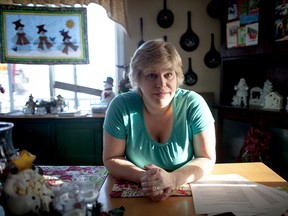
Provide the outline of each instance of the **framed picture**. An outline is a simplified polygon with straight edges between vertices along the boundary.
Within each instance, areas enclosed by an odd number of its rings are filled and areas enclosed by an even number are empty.
[[[238,34],[239,22],[238,20],[234,21],[233,21],[226,24],[226,32],[227,48],[237,47],[238,46],[237,39]]]
[[[287,26],[288,20],[288,2],[287,0],[285,1],[276,1],[275,12],[275,24],[274,22],[275,30],[275,41],[287,41],[288,39],[288,24]]]
[[[257,23],[251,23],[253,24],[249,24],[245,26],[246,28],[246,46],[257,45],[258,43],[258,32],[259,32],[258,28],[259,24]]]
[[[238,0],[227,0],[227,16],[228,14],[227,19],[228,21],[236,19],[240,18],[239,17],[239,13],[238,15],[239,11]]]
[[[0,61],[3,63],[17,63],[40,64],[88,64],[89,62],[87,39],[87,15],[86,8],[57,8],[35,7],[14,6],[0,5],[0,51]]]

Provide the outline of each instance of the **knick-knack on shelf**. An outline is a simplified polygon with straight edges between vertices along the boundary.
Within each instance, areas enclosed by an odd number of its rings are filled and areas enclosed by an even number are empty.
[[[102,104],[106,104],[108,105],[115,96],[115,94],[113,90],[113,88],[114,84],[113,86],[114,81],[112,77],[107,77],[105,82],[104,80],[104,89],[101,94],[101,102]]]
[[[57,96],[56,104],[56,108],[58,108],[61,113],[63,111],[66,104],[65,105],[65,101],[64,98],[60,95]]]
[[[25,105],[27,107],[23,109],[23,112],[25,112],[25,114],[33,114],[35,113],[35,109],[37,102],[38,101],[34,101],[34,96],[33,98],[32,94],[30,94],[29,98]]]
[[[234,90],[236,90],[236,94],[233,96],[232,103],[230,103],[234,106],[241,106],[243,101],[243,104],[246,108],[247,104],[247,100],[249,86],[246,84],[246,80],[243,78],[241,78],[238,84],[234,86]]]
[[[265,96],[265,102],[263,108],[268,109],[270,109],[281,110],[283,105],[283,97],[277,92],[271,92]]]
[[[272,83],[268,80],[267,79],[264,83],[264,84],[261,96],[260,97],[261,102],[261,106],[264,106],[265,102],[265,99],[266,95],[267,95],[273,91],[273,87]]]

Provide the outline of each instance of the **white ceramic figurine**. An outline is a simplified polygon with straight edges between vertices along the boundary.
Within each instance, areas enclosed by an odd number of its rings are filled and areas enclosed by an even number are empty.
[[[242,101],[245,107],[247,106],[247,102],[248,90],[249,88],[247,84],[246,85],[246,80],[243,78],[241,78],[238,84],[234,86],[234,90],[236,90],[236,93],[231,104],[235,106],[241,106],[242,103]]]
[[[106,81],[104,81],[104,89],[101,94],[101,104],[107,104],[107,106],[114,97],[115,97],[115,93],[113,91],[113,83],[114,81],[112,77],[107,77]]]

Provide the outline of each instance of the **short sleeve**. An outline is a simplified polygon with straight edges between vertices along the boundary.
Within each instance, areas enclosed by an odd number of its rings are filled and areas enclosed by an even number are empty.
[[[103,127],[105,131],[109,133],[113,137],[121,139],[125,139],[127,134],[125,124],[125,112],[124,99],[121,95],[117,95],[110,103],[108,109],[107,109]]]
[[[204,98],[202,96],[195,92],[191,92],[190,95],[192,96],[191,99],[188,109],[187,118],[191,127],[192,127],[193,134],[198,134],[204,131],[208,128],[213,125],[215,121],[210,109]]]

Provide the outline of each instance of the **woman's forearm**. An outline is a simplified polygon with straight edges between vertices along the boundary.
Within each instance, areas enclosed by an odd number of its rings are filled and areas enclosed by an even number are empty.
[[[180,168],[172,172],[172,173],[175,177],[175,187],[185,184],[185,183],[194,182],[206,175],[210,173],[214,167],[215,161],[208,158],[196,158]]]
[[[105,167],[108,169],[110,174],[119,179],[123,179],[134,182],[138,183],[140,182],[140,178],[144,175],[145,170],[142,169],[136,166],[132,163],[123,158],[112,158],[114,159],[109,159],[105,161],[104,162]]]

